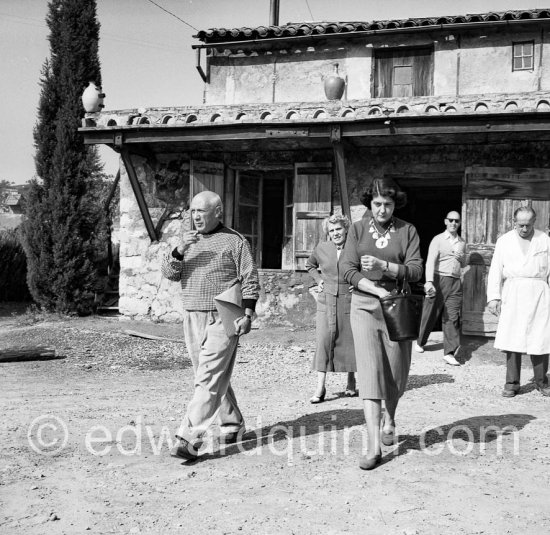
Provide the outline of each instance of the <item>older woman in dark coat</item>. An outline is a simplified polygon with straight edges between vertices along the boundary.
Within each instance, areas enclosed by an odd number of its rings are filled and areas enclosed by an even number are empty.
[[[350,229],[344,252],[340,260],[340,268],[346,280],[354,287],[352,299],[350,317],[357,360],[359,392],[363,401],[368,437],[368,455],[361,459],[360,468],[368,470],[375,468],[381,461],[381,444],[390,445],[395,441],[395,416],[398,403],[406,388],[411,358],[411,341],[394,342],[389,339],[379,299],[388,295],[395,286],[396,279],[403,280],[407,268],[409,281],[418,281],[422,274],[422,261],[419,250],[419,237],[414,226],[393,216],[394,209],[402,207],[406,202],[406,194],[390,179],[375,179],[360,199],[370,210],[362,220],[354,223]],[[385,415],[382,423],[382,400],[385,405]]]
[[[333,215],[323,221],[323,228],[329,240],[320,242],[306,262],[306,268],[318,285],[316,329],[317,346],[312,368],[317,371],[317,388],[314,396],[310,399],[310,403],[319,403],[324,401],[326,390],[326,372],[347,372],[347,386],[344,394],[351,397],[357,395],[354,371],[356,372],[355,355],[349,317],[351,300],[350,287],[343,278],[339,265],[339,259],[345,243],[350,222],[346,216]]]

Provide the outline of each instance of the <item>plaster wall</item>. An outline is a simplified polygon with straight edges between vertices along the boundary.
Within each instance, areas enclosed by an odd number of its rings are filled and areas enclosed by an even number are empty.
[[[459,94],[502,93],[527,92],[548,89],[548,74],[542,76],[539,63],[542,55],[544,62],[548,56],[545,52],[549,45],[542,44],[540,32],[532,32],[514,33],[506,32],[489,35],[478,33],[461,36],[459,54],[460,58],[458,88]],[[527,71],[512,71],[513,42],[534,41],[534,69]]]
[[[211,59],[209,64],[210,82],[207,86],[205,103],[210,105],[221,104],[236,104],[251,103],[272,102],[273,88],[273,77],[274,73],[272,56],[253,56],[245,57],[216,57]]]
[[[457,95],[458,60],[459,54],[457,47],[457,39],[453,36],[448,36],[439,40],[434,43],[434,60],[433,83],[433,95],[441,97]]]
[[[550,57],[550,43],[545,34],[538,30],[515,32],[493,29],[486,33],[468,32],[461,34],[432,34],[376,36],[363,39],[352,39],[339,44],[321,45],[249,54],[217,54],[209,58],[210,81],[206,89],[206,104],[211,105],[274,102],[311,102],[325,100],[323,84],[325,78],[333,73],[335,63],[339,63],[339,72],[347,81],[343,100],[370,99],[374,50],[401,47],[434,46],[433,96],[439,97],[488,93],[520,93],[550,89],[550,69],[540,69],[541,52],[543,61]],[[534,70],[512,72],[512,42],[531,41],[535,43]]]

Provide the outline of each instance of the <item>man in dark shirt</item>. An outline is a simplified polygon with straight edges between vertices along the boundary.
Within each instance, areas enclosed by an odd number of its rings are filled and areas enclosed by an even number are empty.
[[[249,332],[256,302],[259,296],[259,283],[257,269],[247,240],[237,232],[224,226],[221,222],[223,210],[220,197],[213,192],[203,191],[192,199],[190,210],[195,229],[183,233],[181,243],[163,261],[162,274],[169,279],[180,282],[182,290],[184,338],[195,370],[195,391],[177,436],[178,442],[171,451],[171,455],[189,460],[197,458],[199,444],[208,427],[216,418],[226,442],[233,441],[244,426],[244,421],[236,400],[230,381],[237,349],[238,337]],[[215,296],[227,290],[237,283],[241,284],[243,314],[234,321],[235,332],[227,333],[214,301]]]

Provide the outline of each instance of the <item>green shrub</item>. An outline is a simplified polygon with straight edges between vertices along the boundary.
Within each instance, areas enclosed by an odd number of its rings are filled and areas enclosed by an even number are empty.
[[[31,297],[28,288],[26,279],[27,275],[27,266],[26,257],[16,229],[10,229],[8,230],[0,230],[0,301],[30,301]]]

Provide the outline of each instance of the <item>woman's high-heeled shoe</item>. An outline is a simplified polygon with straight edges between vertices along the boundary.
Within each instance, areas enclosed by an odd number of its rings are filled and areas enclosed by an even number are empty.
[[[381,454],[378,454],[373,457],[361,456],[359,465],[362,470],[371,470],[381,463]]]
[[[323,388],[323,391],[321,395],[318,395],[320,396],[315,395],[310,398],[310,403],[312,404],[316,404],[324,402],[326,393],[326,388]]]
[[[396,440],[395,429],[390,430],[392,431],[387,432],[382,429],[381,432],[381,442],[386,446],[391,446],[395,444]]]

